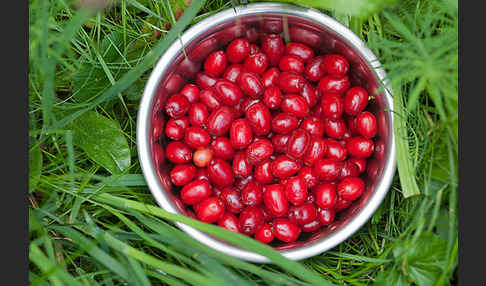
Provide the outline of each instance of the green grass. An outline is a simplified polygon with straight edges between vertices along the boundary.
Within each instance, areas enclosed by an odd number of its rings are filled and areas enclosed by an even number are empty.
[[[135,129],[138,105],[144,85],[156,60],[187,27],[213,13],[233,6],[235,2],[219,0],[194,1],[179,20],[175,21],[175,11],[184,5],[182,0],[126,0],[97,13],[75,9],[71,1],[50,1],[30,0],[29,22],[29,175],[29,280],[32,285],[345,285],[451,285],[457,283],[457,158],[458,154],[457,109],[457,2],[452,0],[407,1],[353,1],[355,7],[349,11],[332,1],[298,0],[292,2],[300,5],[316,7],[347,25],[367,43],[383,64],[395,93],[395,110],[398,170],[389,193],[371,220],[349,239],[327,252],[299,262],[289,261],[270,248],[246,237],[181,216],[170,214],[158,208],[145,183],[137,157]],[[275,263],[266,265],[249,263],[209,249],[174,226],[176,220],[266,256]],[[88,136],[100,132],[109,134],[102,150],[94,150]],[[122,146],[123,152],[109,153],[111,146]],[[152,38],[158,31],[162,34],[160,40]],[[168,22],[173,26],[168,32],[164,27]]]

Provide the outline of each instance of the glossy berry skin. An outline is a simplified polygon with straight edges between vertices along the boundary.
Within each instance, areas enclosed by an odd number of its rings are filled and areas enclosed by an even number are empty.
[[[303,62],[307,62],[313,58],[314,56],[314,51],[308,46],[304,44],[297,42],[291,42],[286,45],[285,50],[285,55],[290,55],[299,57]]]
[[[291,206],[288,211],[288,219],[293,223],[300,226],[308,223],[316,219],[317,217],[317,208],[312,204],[308,203],[304,203],[304,204],[297,206]]]
[[[222,76],[222,78],[237,84],[239,77],[244,70],[244,67],[240,64],[233,64],[229,66],[228,66],[224,72]]]
[[[288,219],[284,218],[277,218],[273,220],[273,229],[275,237],[280,240],[284,242],[292,242],[296,241],[301,231],[299,227]]]
[[[263,197],[264,205],[273,216],[276,217],[284,216],[288,210],[288,202],[287,198],[285,194],[284,187],[280,184],[274,184],[270,185],[265,185],[264,188]]]
[[[352,157],[354,157],[360,159],[365,159],[369,157],[373,154],[374,150],[374,142],[370,139],[359,136],[355,137],[352,137],[352,138],[348,140],[347,145],[348,154]]]
[[[211,134],[215,136],[221,136],[225,134],[229,129],[232,122],[233,122],[234,114],[230,107],[226,106],[222,106],[212,112],[208,118],[206,130]]]
[[[249,175],[248,177],[244,178],[237,178],[236,183],[235,181],[234,187],[241,191],[249,182],[254,181],[255,181],[255,179],[253,175]]]
[[[223,187],[232,185],[234,181],[234,174],[231,165],[226,161],[222,159],[218,158],[213,158],[208,167],[208,172],[211,182],[217,186]]]
[[[208,181],[209,183],[209,175],[207,169],[208,168],[199,167],[201,168],[197,168],[196,173],[195,180],[199,180],[203,179]]]
[[[281,112],[274,116],[272,119],[271,126],[272,124],[271,131],[280,134],[287,134],[294,130],[298,127],[299,123],[299,121],[297,117],[290,113],[286,112]]]
[[[242,90],[241,90],[239,86],[232,82],[228,80],[224,79],[220,79],[214,84],[213,88],[217,96],[223,104],[225,104],[231,106],[236,105],[240,100],[243,96]]]
[[[242,233],[249,236],[254,234],[260,226],[264,223],[264,219],[263,214],[260,208],[250,207],[248,207],[243,210],[240,214],[239,219],[239,225],[241,233]]]
[[[337,187],[337,191],[340,197],[344,199],[344,200],[353,201],[360,197],[364,191],[365,187],[365,183],[364,182],[361,178],[357,177],[347,177],[342,180],[342,181],[338,183]]]
[[[209,112],[207,107],[203,104],[198,102],[193,104],[192,105],[188,112],[188,118],[191,125],[200,127],[206,124],[207,121],[209,116]]]
[[[240,63],[249,55],[250,51],[250,44],[248,40],[244,38],[239,38],[234,40],[227,46],[226,51],[227,57],[229,62],[232,63]]]
[[[275,34],[269,34],[264,36],[263,36],[261,40],[261,46],[262,52],[264,52],[267,56],[268,54],[268,62],[270,66],[277,66],[279,62],[285,51],[285,48],[283,40],[279,35]]]
[[[345,200],[339,196],[338,197],[336,204],[332,210],[333,210],[337,213],[342,211],[348,208],[349,208],[353,201]]]
[[[316,205],[321,208],[328,209],[333,208],[337,201],[337,195],[335,187],[332,184],[328,183],[324,183],[317,186],[314,191]]]
[[[347,76],[341,77],[337,77],[329,75],[327,75],[322,78],[319,82],[318,87],[320,90],[322,94],[330,93],[341,94],[345,93],[350,87],[350,82],[348,77]]]
[[[177,186],[183,186],[192,181],[196,174],[196,168],[194,165],[190,164],[177,164],[170,172],[170,178],[172,183]]]
[[[268,158],[268,160],[263,161],[256,165],[255,167],[254,174],[256,181],[257,181],[262,184],[268,184],[272,183],[274,179],[273,175],[271,171],[271,162]]]
[[[269,133],[271,128],[271,115],[269,110],[262,102],[257,102],[249,107],[245,113],[245,117],[249,122],[255,135],[265,135]]]
[[[305,83],[304,83],[301,90],[299,94],[305,99],[309,107],[310,108],[314,107],[318,102],[320,97],[318,93],[318,90],[311,84],[307,82]]]
[[[235,152],[234,148],[232,146],[230,139],[226,137],[216,137],[211,143],[211,149],[213,152],[213,156],[216,157],[221,158],[225,160],[229,160],[233,159]]]
[[[186,129],[187,128],[189,124],[186,124],[184,118],[188,119],[184,117],[177,119],[170,118],[167,122],[165,126],[165,135],[169,138],[173,140],[180,140],[184,137]]]
[[[320,222],[321,225],[324,226],[331,224],[335,219],[335,210],[333,209],[319,209],[318,212],[318,218]]]
[[[344,111],[344,102],[341,96],[338,95],[333,93],[327,93],[329,94],[324,94],[321,99],[322,113],[324,117],[331,118],[340,118],[342,115]]]
[[[218,221],[218,224],[219,226],[231,231],[238,233],[240,233],[239,226],[238,218],[233,214],[229,212],[225,212]]]
[[[277,153],[283,153],[286,151],[289,138],[290,138],[290,135],[288,134],[274,134],[274,135],[271,139],[272,143],[274,147],[274,152]]]
[[[252,43],[251,45],[250,43],[250,54],[248,55],[253,55],[259,52],[260,52],[260,47],[257,45]]]
[[[347,120],[348,131],[349,131],[351,136],[355,136],[359,135],[359,132],[357,126],[357,117],[348,117]]]
[[[230,141],[232,146],[236,149],[241,149],[246,147],[252,142],[253,138],[253,132],[250,123],[246,119],[240,118],[233,121],[231,125],[229,135],[230,133]]]
[[[191,161],[192,159],[192,149],[186,144],[182,142],[178,141],[171,141],[166,147],[166,157],[170,162],[178,164],[187,163]]]
[[[287,153],[286,154],[290,157],[295,159],[302,158],[305,154],[308,148],[311,141],[311,135],[305,130],[301,128],[300,128],[293,130],[288,143]]]
[[[314,116],[309,116],[305,118],[304,118],[300,124],[300,128],[301,128],[309,132],[309,134],[313,137],[321,137],[324,135],[325,129],[323,121],[318,117]]]
[[[362,174],[366,169],[366,161],[365,159],[353,158],[349,158],[349,160],[347,161],[354,163],[358,168],[358,175]]]
[[[273,153],[273,146],[269,139],[260,139],[250,144],[246,150],[246,154],[248,162],[252,165],[258,164],[259,163],[269,158]]]
[[[307,197],[308,192],[306,183],[305,182],[302,178],[298,176],[295,176],[288,179],[287,182],[284,187],[284,190],[288,201],[295,205],[299,205],[304,203]]]
[[[344,102],[344,109],[346,113],[347,114],[351,116],[356,116],[363,111],[366,107],[368,103],[368,94],[366,90],[360,87],[352,87],[345,93]]]
[[[261,209],[264,216],[264,222],[268,222],[272,220],[274,217],[270,212],[265,206],[259,208]],[[265,189],[265,186],[264,187]]]
[[[255,239],[263,243],[269,244],[274,238],[274,234],[273,233],[270,225],[266,223],[265,223],[255,232],[254,237]]]
[[[195,81],[197,85],[198,86],[202,89],[208,89],[212,87],[216,82],[217,81],[217,77],[204,72],[201,72],[197,74],[196,75]]]
[[[187,98],[190,103],[192,104],[196,103],[199,99],[199,94],[200,90],[199,87],[193,84],[188,84],[184,86],[179,93]]]
[[[204,63],[204,71],[208,74],[215,77],[220,76],[224,71],[227,65],[227,58],[226,54],[222,51],[214,51],[207,57]]]
[[[279,67],[282,72],[292,72],[301,74],[303,72],[304,68],[304,63],[302,59],[296,56],[290,55],[285,55],[280,59],[279,63]]]
[[[201,168],[206,167],[208,166],[213,157],[213,150],[212,152],[211,148],[203,148],[195,151],[193,155],[193,161],[196,166]]]
[[[338,77],[342,77],[346,75],[349,70],[349,64],[345,57],[342,56],[337,54],[329,54],[324,56],[324,62],[323,62],[326,70],[329,74]]]
[[[267,55],[261,52],[258,52],[254,54],[249,56],[245,59],[245,60],[243,64],[245,69],[250,72],[253,72],[260,75],[267,69],[269,62],[268,64],[268,59]]]
[[[344,162],[339,179],[343,179],[347,177],[356,177],[360,174],[359,169],[359,168],[356,164],[351,162],[351,161],[348,160]]]
[[[245,207],[242,202],[240,192],[230,188],[226,188],[221,191],[220,197],[224,203],[227,211],[233,213],[233,214],[237,214],[241,212]]]
[[[318,230],[321,226],[321,224],[318,218],[310,222],[301,226],[302,233],[303,232],[312,232]]]
[[[247,72],[243,71],[240,75],[237,82],[243,93],[253,98],[258,98],[262,96],[264,92],[264,88],[263,83],[258,75],[258,74],[251,72]]]
[[[314,171],[318,178],[325,181],[333,181],[337,179],[340,175],[343,163],[341,161],[337,161],[327,158],[323,158],[318,160],[314,163]]]
[[[277,81],[280,74],[279,68],[273,67],[268,69],[263,73],[262,77],[262,81],[265,88],[267,88],[274,85],[277,85]]]
[[[263,101],[266,106],[270,109],[275,109],[279,108],[283,98],[283,96],[279,88],[275,86],[270,86],[265,89],[263,96]]]
[[[366,138],[372,138],[376,135],[377,131],[377,122],[375,116],[371,113],[367,111],[364,111],[357,116],[357,128],[360,135]]]
[[[281,179],[289,177],[294,175],[299,171],[302,166],[297,162],[293,159],[287,156],[287,155],[283,155],[278,157],[272,162],[271,170],[272,168],[272,174],[276,177]]]
[[[248,183],[245,187],[241,192],[241,199],[244,205],[248,207],[255,207],[262,203],[263,201],[263,193],[261,184],[255,181]]]
[[[207,132],[203,129],[199,127],[195,127],[193,126],[188,128],[187,128],[184,139],[184,142],[191,147],[196,149],[197,148],[203,148],[208,146],[211,139],[209,133]]]
[[[308,166],[303,166],[298,173],[298,176],[302,178],[306,184],[309,190],[313,188],[318,184],[319,180],[313,169],[314,168],[312,168]],[[309,193],[307,199],[309,199],[309,195],[312,195],[312,193]]]
[[[277,82],[278,87],[285,93],[299,93],[306,82],[305,78],[302,75],[290,72],[282,72],[279,76]]]
[[[311,82],[316,82],[320,80],[326,73],[326,69],[323,63],[324,56],[317,56],[313,58],[306,64],[306,65],[304,69],[304,74],[306,79]]]
[[[343,161],[347,158],[348,154],[347,148],[344,146],[338,141],[330,139],[327,139],[326,144],[327,144],[327,148],[326,157],[327,158],[338,161]]]
[[[309,115],[310,109],[306,101],[302,96],[295,94],[288,94],[286,95],[285,95],[281,103],[280,107],[283,112],[287,112],[292,114],[298,118],[301,118],[306,116]]]
[[[225,210],[224,205],[221,199],[217,197],[209,197],[200,202],[196,210],[196,215],[199,220],[203,222],[209,223],[213,223],[218,221],[223,215]]]
[[[185,185],[180,192],[180,196],[182,201],[186,204],[191,205],[198,203],[207,198],[212,194],[212,189],[209,181],[202,179],[197,179]]]
[[[200,91],[200,102],[206,106],[209,112],[211,112],[217,109],[222,106],[222,102],[216,94],[214,90],[210,89],[204,89]]]
[[[308,148],[303,157],[303,160],[306,165],[311,166],[318,160],[322,158],[326,155],[327,149],[327,144],[326,140],[320,137],[313,137],[310,141]]]
[[[344,134],[346,130],[346,123],[343,119],[339,118],[336,119],[332,118],[327,118],[324,121],[325,132],[327,136],[331,138],[340,139]]]
[[[176,119],[184,116],[190,108],[191,106],[189,100],[184,96],[180,94],[174,94],[168,98],[166,103],[165,106],[165,110],[167,114],[171,117]]]

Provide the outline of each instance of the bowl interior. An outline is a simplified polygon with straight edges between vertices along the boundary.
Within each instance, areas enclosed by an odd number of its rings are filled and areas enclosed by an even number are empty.
[[[290,244],[282,244],[276,243],[271,245],[282,252],[291,251],[315,244],[338,232],[363,210],[376,190],[376,186],[382,180],[384,168],[388,163],[392,146],[392,128],[389,102],[386,93],[378,90],[379,86],[379,77],[369,60],[364,57],[360,43],[353,42],[324,23],[289,12],[262,12],[257,10],[253,13],[238,13],[237,9],[235,15],[222,21],[206,22],[203,28],[192,38],[183,38],[185,54],[181,48],[168,61],[159,74],[154,75],[157,79],[157,88],[151,91],[152,100],[149,113],[148,134],[148,144],[151,156],[151,163],[156,172],[158,179],[157,183],[160,187],[156,192],[162,192],[164,197],[168,197],[172,207],[180,213],[194,217],[193,211],[183,205],[176,195],[180,188],[172,185],[168,175],[171,165],[163,156],[164,147],[168,142],[167,137],[155,140],[152,133],[155,117],[161,117],[164,122],[168,119],[164,114],[163,107],[168,97],[177,92],[187,83],[194,83],[195,75],[201,71],[203,62],[207,55],[213,51],[224,48],[232,40],[239,37],[246,37],[252,42],[258,42],[261,35],[265,33],[274,33],[281,34],[285,39],[306,44],[313,48],[316,54],[338,53],[346,57],[350,63],[350,74],[351,86],[360,86],[366,89],[373,98],[370,102],[368,110],[376,115],[378,126],[378,131],[375,140],[375,154],[368,160],[367,171],[361,176],[366,182],[366,189],[364,193],[351,207],[337,215],[336,220],[332,225],[301,236],[298,241]]]

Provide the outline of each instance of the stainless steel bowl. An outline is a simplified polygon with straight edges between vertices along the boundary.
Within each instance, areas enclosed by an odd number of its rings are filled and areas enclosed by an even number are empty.
[[[293,260],[299,260],[316,255],[334,247],[348,238],[362,226],[372,215],[385,197],[393,178],[395,170],[395,145],[393,133],[393,119],[392,115],[393,103],[389,86],[385,91],[378,91],[380,81],[384,81],[386,75],[376,57],[354,33],[335,20],[315,10],[279,3],[258,3],[228,9],[215,14],[199,22],[184,33],[179,40],[175,41],[161,58],[153,70],[145,88],[139,109],[137,128],[137,140],[139,157],[145,178],[152,193],[160,207],[170,212],[193,216],[176,197],[169,179],[167,165],[164,160],[163,147],[166,139],[156,142],[153,137],[153,128],[156,115],[165,120],[161,115],[163,106],[168,96],[179,91],[185,83],[191,82],[201,67],[202,60],[211,52],[224,46],[233,39],[239,37],[247,37],[252,41],[261,32],[280,33],[292,41],[302,42],[323,53],[335,52],[344,55],[350,61],[352,73],[350,77],[352,84],[365,87],[374,98],[369,107],[376,117],[378,124],[378,134],[375,141],[375,153],[368,163],[365,178],[367,187],[361,198],[345,211],[340,213],[337,219],[333,224],[314,233],[307,234],[294,243],[273,246],[286,257]],[[196,239],[210,247],[229,255],[253,262],[268,263],[268,259],[258,254],[244,250],[208,235],[181,223],[177,223],[178,227]]]

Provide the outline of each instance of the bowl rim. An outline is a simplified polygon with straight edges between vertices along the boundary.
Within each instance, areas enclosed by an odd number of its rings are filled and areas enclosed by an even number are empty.
[[[377,184],[374,191],[366,205],[336,232],[308,246],[298,247],[294,249],[278,251],[285,257],[292,260],[301,260],[324,252],[336,246],[348,238],[364,225],[374,213],[383,200],[391,185],[396,168],[395,145],[392,90],[386,78],[386,73],[375,55],[357,35],[336,20],[314,9],[297,6],[285,3],[265,2],[260,2],[226,9],[207,17],[194,25],[181,35],[180,39],[175,41],[160,58],[154,68],[145,86],[139,107],[136,127],[137,135],[137,149],[143,174],[148,186],[158,205],[165,210],[177,214],[181,214],[163,193],[163,188],[159,182],[158,175],[153,165],[150,152],[149,127],[152,105],[161,76],[165,69],[176,56],[184,44],[190,42],[209,27],[217,25],[232,19],[236,16],[254,15],[267,13],[278,14],[286,14],[290,16],[301,17],[318,23],[340,35],[344,41],[357,51],[374,73],[379,81],[383,83],[387,108],[391,115],[387,125],[390,130],[390,144],[389,155],[386,160],[381,179]],[[258,263],[271,263],[267,257],[229,244],[218,240],[194,228],[179,222],[174,222],[178,227],[188,234],[202,243],[216,250],[237,258]]]

